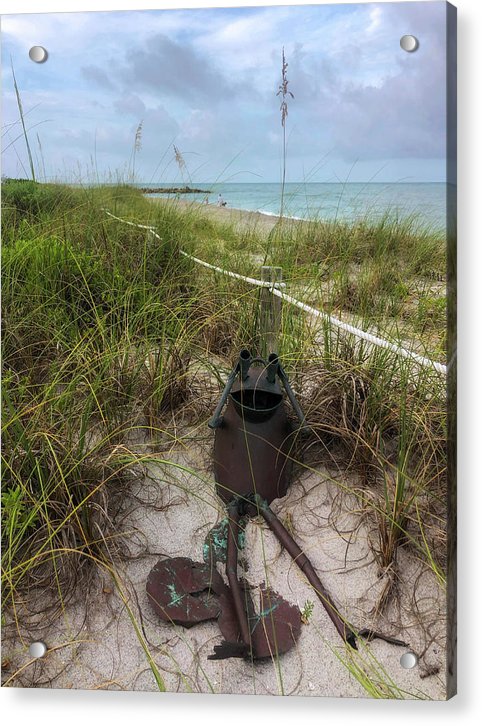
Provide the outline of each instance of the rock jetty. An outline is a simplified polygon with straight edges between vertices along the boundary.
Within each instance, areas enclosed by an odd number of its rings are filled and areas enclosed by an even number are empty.
[[[159,193],[168,194],[192,194],[196,193],[205,194],[210,194],[213,192],[206,190],[185,186],[183,187],[165,187],[149,188],[141,187],[140,191],[145,194],[161,194]]]

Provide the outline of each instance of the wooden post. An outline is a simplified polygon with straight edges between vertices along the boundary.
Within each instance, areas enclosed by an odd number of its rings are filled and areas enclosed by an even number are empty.
[[[269,288],[266,287],[261,289],[260,308],[260,339],[261,354],[263,358],[267,359],[270,353],[278,353],[278,341],[281,328],[281,299],[270,292]],[[276,282],[282,282],[282,267],[261,266],[261,278],[263,281]]]

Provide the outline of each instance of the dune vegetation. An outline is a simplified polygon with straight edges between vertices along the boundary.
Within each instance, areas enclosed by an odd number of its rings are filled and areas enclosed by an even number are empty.
[[[113,571],[128,549],[128,536],[117,519],[144,452],[167,459],[179,433],[171,421],[205,427],[228,370],[242,347],[260,354],[259,289],[198,266],[183,251],[230,270],[259,278],[261,264],[281,266],[289,293],[315,307],[444,363],[446,352],[445,241],[411,221],[367,219],[353,224],[279,220],[267,235],[254,225],[241,228],[209,218],[200,205],[150,201],[129,185],[78,187],[6,179],[2,185],[3,461],[2,492],[2,571],[4,608],[13,609],[36,588],[47,588],[61,606],[72,589],[104,568]],[[447,428],[445,379],[439,373],[348,335],[284,303],[278,351],[304,409],[311,431],[299,453],[298,468],[314,470],[321,465],[348,472],[346,488],[358,500],[360,517],[369,518],[374,527],[373,552],[381,572],[392,572],[378,604],[380,612],[396,594],[398,549],[409,548],[427,564],[443,587],[447,561]],[[105,209],[125,220],[154,227],[159,239],[144,228],[127,225],[107,215]],[[210,389],[198,384],[199,370],[214,382]]]

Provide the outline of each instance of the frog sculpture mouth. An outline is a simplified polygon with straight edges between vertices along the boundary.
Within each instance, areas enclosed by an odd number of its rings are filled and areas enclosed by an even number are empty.
[[[162,620],[187,627],[206,620],[217,619],[224,641],[215,647],[210,659],[234,657],[260,659],[282,654],[294,646],[301,630],[301,615],[299,610],[270,588],[260,587],[259,613],[255,609],[247,583],[238,577],[238,556],[244,534],[244,522],[251,517],[261,515],[270,529],[304,574],[326,611],[340,637],[353,649],[357,649],[357,638],[380,638],[395,645],[406,646],[403,642],[368,629],[355,630],[341,615],[331,595],[322,583],[310,561],[270,507],[271,502],[286,495],[290,482],[293,447],[298,436],[308,430],[307,422],[277,355],[272,352],[267,361],[252,357],[248,350],[242,350],[226,384],[209,426],[215,431],[213,456],[216,491],[226,508],[227,518],[210,532],[205,547],[204,563],[182,557],[161,559],[151,571],[147,583],[147,594],[152,607]],[[300,424],[295,427],[287,416],[282,386]],[[217,569],[218,561],[225,561],[227,584]]]

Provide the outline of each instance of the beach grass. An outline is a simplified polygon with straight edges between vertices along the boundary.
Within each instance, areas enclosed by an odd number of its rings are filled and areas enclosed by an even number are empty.
[[[193,395],[192,361],[214,376],[219,388],[242,347],[260,354],[259,289],[199,267],[180,250],[227,269],[259,278],[261,264],[280,265],[291,294],[317,308],[408,345],[418,352],[444,363],[446,355],[445,241],[407,220],[296,223],[280,218],[268,232],[254,224],[243,228],[208,215],[202,206],[166,201],[155,204],[130,185],[86,188],[10,180],[2,184],[3,388],[2,569],[4,607],[13,608],[32,588],[47,587],[60,602],[101,563],[110,568],[130,551],[128,537],[115,523],[129,489],[138,456],[118,456],[129,441],[176,443],[170,419],[180,409],[189,421],[206,424],[215,398]],[[312,432],[298,465],[312,469],[321,464],[350,473],[350,493],[359,498],[360,515],[373,521],[371,548],[387,584],[377,605],[381,613],[395,594],[398,551],[410,547],[444,585],[446,564],[446,431],[445,382],[438,373],[341,333],[326,322],[320,324],[292,306],[283,305],[279,352],[303,406]],[[105,209],[125,220],[154,227],[160,240],[146,229],[124,224],[106,215]]]

